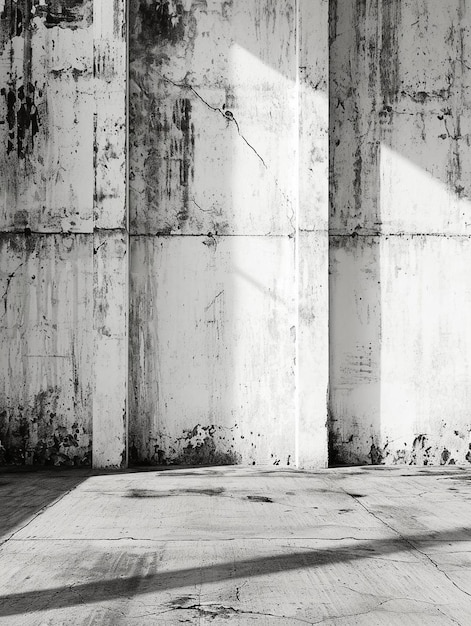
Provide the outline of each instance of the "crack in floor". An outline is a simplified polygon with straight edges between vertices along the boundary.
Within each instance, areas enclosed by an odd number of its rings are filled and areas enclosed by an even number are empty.
[[[393,532],[405,543],[412,548],[412,550],[417,552],[423,556],[427,560],[457,589],[462,593],[471,598],[471,593],[465,590],[450,577],[447,572],[442,569],[427,553],[419,549],[411,540],[404,536],[396,529],[378,515],[369,509],[361,500],[350,493],[349,495],[369,514],[391,530]]]
[[[292,623],[297,622],[307,624],[313,624],[312,621],[289,615],[289,616],[264,612],[261,612],[239,609],[229,605],[218,604],[214,603],[207,603],[209,604],[180,605],[176,605],[169,609],[158,614],[160,615],[174,611],[198,611],[200,618],[209,617],[214,618],[218,616],[225,618],[231,615],[250,615],[268,617],[272,617],[280,619],[289,619]]]

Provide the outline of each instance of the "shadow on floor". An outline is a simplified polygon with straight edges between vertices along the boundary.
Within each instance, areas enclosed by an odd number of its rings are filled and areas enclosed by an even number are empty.
[[[435,545],[445,542],[449,543],[471,538],[471,528],[462,527],[449,532],[422,534],[386,539],[357,542],[353,545],[335,547],[331,549],[314,549],[243,560],[238,562],[231,561],[209,566],[194,567],[145,575],[94,581],[86,583],[6,595],[0,597],[0,618],[43,610],[62,609],[78,605],[89,604],[154,593],[203,584],[215,583],[225,580],[237,580],[309,568],[315,568],[341,562],[346,563],[362,559],[382,557],[408,551],[410,559],[414,552],[414,547],[420,545],[422,555],[425,542],[431,542]],[[139,567],[140,563],[136,562],[133,567],[130,563],[129,570]]]
[[[90,469],[52,469],[45,470],[30,466],[23,467],[2,467],[0,473],[0,545],[9,539],[11,535],[24,526],[46,508],[64,496],[81,483],[92,473]]]

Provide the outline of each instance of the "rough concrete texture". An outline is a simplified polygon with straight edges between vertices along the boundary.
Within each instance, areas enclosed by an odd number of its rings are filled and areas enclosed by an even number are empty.
[[[331,167],[330,259],[331,321],[330,427],[332,461],[351,463],[461,464],[470,462],[471,339],[467,319],[471,301],[469,272],[470,198],[470,117],[469,113],[471,13],[466,1],[450,0],[438,3],[394,0],[390,2],[331,1],[330,81]]]
[[[2,374],[0,378],[0,463],[79,464],[91,462],[91,394],[92,390],[91,365],[93,354],[93,344],[91,332],[92,312],[91,288],[92,280],[92,248],[90,239],[84,235],[57,234],[48,236],[4,233],[0,236],[0,266],[5,277],[0,316]]]
[[[326,464],[327,316],[327,1],[274,3],[269,1],[145,1],[130,3],[130,301],[130,459],[144,463],[227,462],[320,465]]]
[[[178,468],[167,471],[92,475],[90,470],[26,473],[3,473],[0,482],[0,587],[0,624],[11,626],[70,624],[124,625],[129,624],[241,624],[356,626],[430,626],[468,625],[471,612],[471,546],[466,522],[471,516],[471,471],[460,468],[360,468],[306,473],[286,468]]]
[[[25,0],[0,3],[0,223],[2,314],[0,325],[0,343],[7,348],[0,353],[0,460],[57,464],[90,463],[93,415],[100,414],[100,426],[94,425],[94,439],[100,442],[100,429],[106,431],[110,451],[103,455],[97,447],[97,463],[120,465],[125,444],[122,413],[125,408],[126,370],[125,359],[114,359],[115,389],[100,384],[115,352],[125,353],[126,308],[122,305],[125,298],[126,265],[123,245],[125,221],[125,77],[124,2],[112,0],[46,0]]]

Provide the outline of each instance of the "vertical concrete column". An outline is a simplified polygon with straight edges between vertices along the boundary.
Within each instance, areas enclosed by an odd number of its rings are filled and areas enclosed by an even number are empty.
[[[298,296],[297,347],[297,465],[303,467],[321,467],[327,465],[327,431],[328,349],[328,76],[328,0],[298,0],[297,11],[298,81],[298,110],[299,128],[298,169],[299,173],[298,212],[296,227],[297,285]]]
[[[94,103],[92,2],[88,0],[46,1],[20,0],[3,4],[0,13],[0,428],[0,464],[89,465],[91,452],[92,394],[94,372],[92,328],[93,236],[92,212],[94,171],[93,166],[93,119]]]
[[[126,146],[126,73],[125,0],[95,0],[93,13],[95,94],[94,153],[95,181],[93,221],[94,260],[93,265],[93,303],[94,370],[93,415],[93,441],[92,458],[94,467],[121,467],[126,465],[127,395],[127,312],[128,308],[127,281]]]

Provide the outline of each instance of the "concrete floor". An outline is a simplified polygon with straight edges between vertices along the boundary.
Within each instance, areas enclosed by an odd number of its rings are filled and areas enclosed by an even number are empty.
[[[23,472],[5,472],[0,475],[0,624],[13,625],[107,624],[248,624],[401,625],[471,625],[471,469],[453,468],[368,467],[306,472],[271,468],[215,467],[103,473],[82,470]]]

